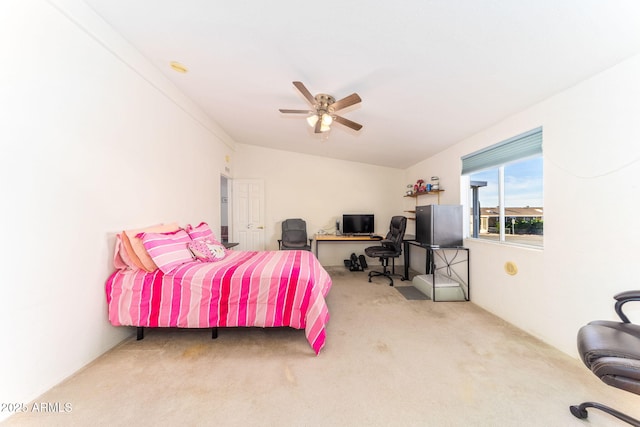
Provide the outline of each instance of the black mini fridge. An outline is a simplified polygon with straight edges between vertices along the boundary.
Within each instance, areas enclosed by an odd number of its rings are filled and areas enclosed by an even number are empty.
[[[463,245],[462,216],[462,205],[426,205],[416,207],[416,241],[422,244],[437,247],[457,247]]]

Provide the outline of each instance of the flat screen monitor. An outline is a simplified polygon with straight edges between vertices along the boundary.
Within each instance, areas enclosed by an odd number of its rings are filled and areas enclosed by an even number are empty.
[[[343,214],[342,233],[348,235],[366,235],[373,234],[375,229],[374,224],[374,214]]]

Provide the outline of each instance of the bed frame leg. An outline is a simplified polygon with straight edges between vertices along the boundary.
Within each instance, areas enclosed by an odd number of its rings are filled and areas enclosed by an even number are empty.
[[[219,328],[215,327],[213,328],[212,329],[212,339],[217,339],[218,337],[218,329]]]
[[[144,328],[142,327],[137,327],[137,335],[136,339],[138,340],[142,340],[144,337]]]

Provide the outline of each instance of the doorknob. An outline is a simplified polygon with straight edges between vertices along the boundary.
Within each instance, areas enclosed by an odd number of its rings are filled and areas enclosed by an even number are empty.
[[[256,228],[260,229],[264,229],[264,226],[259,226]]]

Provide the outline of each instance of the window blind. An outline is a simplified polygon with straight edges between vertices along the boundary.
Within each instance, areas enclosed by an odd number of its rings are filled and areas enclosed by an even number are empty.
[[[462,175],[467,175],[482,170],[495,167],[518,160],[542,154],[542,126],[478,151],[462,157]]]

